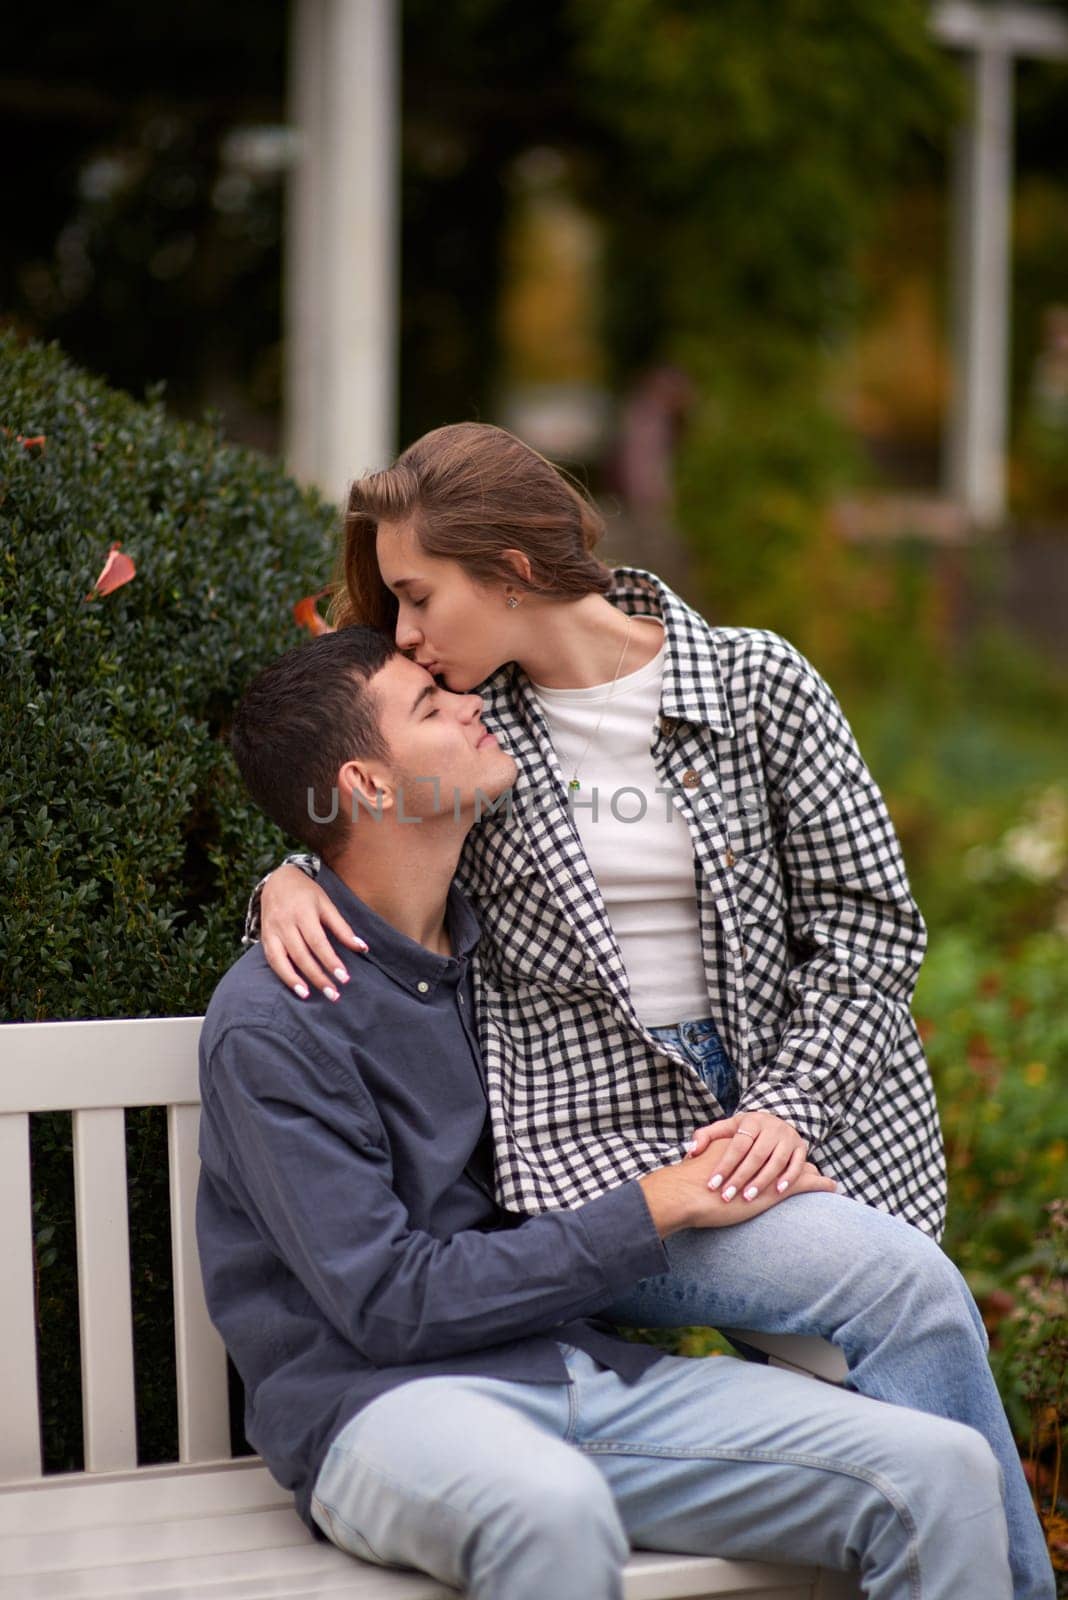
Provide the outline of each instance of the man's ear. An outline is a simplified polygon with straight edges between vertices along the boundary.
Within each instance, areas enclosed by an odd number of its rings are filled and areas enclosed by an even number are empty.
[[[377,762],[363,762],[354,760],[344,764],[338,771],[337,782],[340,808],[347,819],[354,819],[365,809],[380,815],[396,806],[396,790],[389,769]]]
[[[532,570],[530,561],[526,554],[517,549],[506,549],[500,553],[502,558],[514,571],[518,579],[525,585],[530,585]]]

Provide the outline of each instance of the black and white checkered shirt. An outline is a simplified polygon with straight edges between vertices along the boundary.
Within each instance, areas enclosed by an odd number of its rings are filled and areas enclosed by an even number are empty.
[[[650,751],[661,785],[690,828],[710,1009],[742,1088],[738,1110],[769,1110],[793,1124],[811,1144],[811,1159],[846,1193],[940,1237],[945,1215],[944,1159],[933,1085],[909,1004],[927,939],[885,805],[830,688],[787,640],[764,630],[711,627],[656,577],[621,567],[607,597],[624,612],[661,617],[666,637],[661,705]],[[469,834],[457,874],[483,925],[474,976],[496,1151],[497,1198],[512,1211],[531,1212],[576,1204],[678,1156],[695,1128],[724,1114],[695,1069],[651,1037],[633,1009],[623,959],[570,814],[567,786],[530,681],[513,662],[482,686],[485,720],[519,764],[515,789]]]

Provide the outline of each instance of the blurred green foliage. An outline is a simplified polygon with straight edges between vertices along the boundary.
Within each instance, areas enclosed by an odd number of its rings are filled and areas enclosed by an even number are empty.
[[[577,55],[588,76],[596,112],[618,146],[616,160],[628,177],[599,202],[609,239],[610,346],[624,367],[671,359],[694,380],[699,396],[683,439],[678,482],[679,517],[692,542],[698,582],[716,595],[716,616],[734,619],[758,576],[764,601],[785,633],[795,633],[803,598],[794,580],[794,562],[812,539],[820,507],[833,486],[862,470],[855,447],[829,401],[829,359],[854,328],[861,303],[856,262],[887,195],[923,153],[939,149],[959,101],[955,68],[930,34],[928,8],[917,0],[872,0],[816,11],[804,0],[773,0],[756,11],[742,0],[704,7],[654,0],[575,0],[581,32]],[[656,240],[656,248],[634,252],[634,239]]]

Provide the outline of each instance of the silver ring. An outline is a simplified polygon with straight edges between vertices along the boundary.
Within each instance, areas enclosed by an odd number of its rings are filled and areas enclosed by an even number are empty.
[[[738,1129],[736,1135],[737,1136],[744,1136],[755,1141],[759,1134],[754,1134],[747,1130]]]

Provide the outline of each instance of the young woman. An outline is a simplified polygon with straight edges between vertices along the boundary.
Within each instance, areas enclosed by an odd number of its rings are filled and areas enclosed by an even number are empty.
[[[500,1201],[516,1213],[577,1204],[674,1156],[711,1122],[733,1131],[714,1184],[742,1222],[750,1199],[773,1184],[785,1201],[745,1226],[674,1236],[671,1275],[641,1283],[609,1314],[641,1326],[718,1325],[823,1335],[843,1350],[854,1389],[966,1421],[986,1435],[1003,1465],[1017,1598],[1053,1595],[1049,1562],[987,1361],[981,1321],[962,1279],[935,1244],[945,1215],[944,1167],[932,1084],[909,1005],[926,938],[885,806],[830,689],[791,644],[767,630],[711,627],[651,573],[604,567],[592,552],[604,529],[595,507],[544,459],[501,429],[464,423],[422,437],[389,469],[356,481],[350,495],[334,620],[383,626],[449,691],[482,690],[485,721],[515,757],[520,772],[509,802],[471,830],[459,876],[482,921],[476,983]],[[355,949],[361,942],[314,884],[314,857],[267,878],[261,904],[263,951],[281,979],[306,994],[305,979],[335,1001],[345,975],[328,935]],[[806,1154],[839,1184],[839,1195],[789,1196]]]

